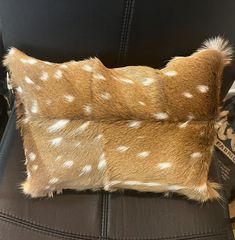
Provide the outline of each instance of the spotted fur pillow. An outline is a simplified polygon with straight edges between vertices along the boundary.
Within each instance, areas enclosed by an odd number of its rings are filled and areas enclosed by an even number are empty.
[[[113,191],[119,189],[134,189],[140,191],[160,192],[171,191],[185,195],[189,198],[202,201],[219,197],[217,184],[208,180],[208,170],[210,165],[215,136],[214,126],[218,113],[219,95],[221,76],[224,66],[230,63],[231,57],[231,50],[226,41],[220,38],[216,38],[204,42],[203,47],[189,57],[175,57],[163,69],[159,70],[143,66],[132,66],[110,69],[104,66],[100,60],[96,58],[80,61],[72,61],[61,64],[46,62],[33,58],[14,48],[11,49],[5,59],[4,64],[8,67],[13,85],[16,89],[18,122],[24,143],[27,171],[28,177],[22,185],[24,193],[34,197],[52,196],[54,192],[60,192],[64,189],[82,190],[87,189]]]

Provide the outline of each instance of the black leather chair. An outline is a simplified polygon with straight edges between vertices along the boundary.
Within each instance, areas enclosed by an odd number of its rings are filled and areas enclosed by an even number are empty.
[[[60,62],[72,59],[78,60],[91,56],[97,56],[109,67],[128,65],[147,65],[160,68],[174,55],[186,55],[192,53],[204,39],[212,36],[223,35],[235,45],[235,1],[231,0],[216,1],[212,0],[117,0],[11,0],[0,0],[0,18],[2,22],[2,49],[6,50],[9,46],[14,46],[35,57],[50,61]],[[13,107],[0,147],[0,240],[60,240],[69,239],[137,240],[165,240],[174,239],[233,240],[233,236],[229,219],[227,200],[209,202],[201,204],[176,195],[166,198],[162,194],[142,193],[130,191],[110,193],[104,192],[81,192],[67,191],[62,195],[49,199],[31,199],[24,196],[18,188],[19,184],[25,177],[25,167],[23,163],[24,156],[21,138],[15,125],[16,119]],[[233,81],[235,74],[234,65],[226,70],[222,90],[222,98],[226,93]],[[216,181],[221,182],[219,169],[215,158],[210,170],[210,177]],[[1,76],[5,74],[1,67]],[[222,188],[221,195],[225,196]]]

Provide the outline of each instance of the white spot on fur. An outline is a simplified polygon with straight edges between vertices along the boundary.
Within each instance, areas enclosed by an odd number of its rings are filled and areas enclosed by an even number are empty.
[[[136,185],[143,186],[153,186],[151,187],[157,186],[161,186],[161,184],[157,182],[147,182],[133,181],[125,181],[124,184],[132,186]]]
[[[22,59],[19,60],[23,63],[27,63],[27,59],[20,58]]]
[[[33,64],[37,63],[37,60],[32,58],[27,59],[23,58],[22,58],[19,60],[23,63],[28,64]]]
[[[28,59],[28,63],[33,65],[34,64],[38,63],[37,62],[37,60],[33,58],[29,58],[31,59]]]
[[[75,143],[75,147],[77,147],[81,146],[81,142],[79,141]]]
[[[61,79],[62,77],[62,71],[61,70],[57,70],[54,75],[55,78],[57,79]]]
[[[34,82],[27,76],[26,75],[24,79],[27,84],[34,84]]]
[[[36,154],[34,152],[30,152],[28,155],[29,160],[34,161],[36,158]]]
[[[154,116],[157,120],[164,120],[168,118],[168,114],[164,112],[157,112],[159,113],[155,113]]]
[[[203,185],[196,187],[195,188],[196,191],[201,193],[207,191],[207,183],[204,183]]]
[[[19,93],[23,93],[23,90],[20,86],[16,88],[16,91]]]
[[[52,65],[52,63],[47,61],[44,61],[44,63],[48,65]]]
[[[44,81],[48,80],[49,76],[47,72],[43,71],[40,77],[40,80]]]
[[[37,113],[38,111],[38,104],[36,100],[34,100],[31,107],[31,112],[33,113]]]
[[[186,122],[178,124],[178,127],[181,128],[186,128],[189,123],[193,118],[194,120],[194,116],[191,112],[190,114],[189,112],[188,119]]]
[[[171,186],[167,186],[166,189],[170,191],[177,191],[183,189],[184,189],[184,187],[179,185],[169,185]]]
[[[178,124],[178,127],[181,128],[186,128],[189,122],[189,120],[183,123]]]
[[[124,184],[133,186],[134,185],[141,185],[141,182],[139,181],[125,181]]]
[[[199,92],[204,93],[208,92],[209,88],[208,86],[204,85],[198,85],[197,88]]]
[[[139,101],[139,104],[143,106],[147,106],[146,105],[143,101]]]
[[[83,107],[84,111],[84,112],[86,115],[90,115],[92,112],[92,108],[90,104],[88,104]]]
[[[100,156],[99,158],[98,169],[100,170],[104,170],[106,168],[107,164],[106,159],[104,151]]]
[[[177,72],[172,70],[173,71],[170,71],[163,73],[167,76],[171,76],[169,77],[173,76],[176,76],[177,74]]]
[[[144,151],[139,153],[138,152],[137,157],[141,158],[145,158],[149,156],[150,154],[150,152],[148,151]]]
[[[102,74],[98,73],[94,74],[93,73],[93,78],[99,80],[105,80],[106,79]]]
[[[145,86],[150,86],[153,82],[154,80],[151,78],[146,78],[142,80],[142,84]]]
[[[193,158],[198,158],[202,157],[202,153],[200,152],[195,152],[190,155],[192,159]]]
[[[86,64],[82,66],[82,69],[88,72],[92,72],[93,69],[92,68],[89,64]]]
[[[74,131],[78,134],[79,134],[83,133],[88,127],[90,125],[90,121],[87,121],[85,122]]]
[[[192,98],[194,96],[189,92],[183,92],[182,95],[187,98]]]
[[[141,124],[141,121],[129,121],[128,126],[130,128],[139,128]]]
[[[49,184],[55,184],[59,182],[59,178],[52,178],[49,180]]]
[[[100,95],[101,97],[101,98],[105,100],[109,100],[111,97],[110,93],[106,92],[104,92]]]
[[[64,162],[64,165],[63,163],[64,168],[71,168],[73,166],[74,162],[71,160]]]
[[[61,143],[63,139],[62,137],[57,137],[59,138],[55,138],[51,140],[50,139],[50,143],[54,146],[59,146]]]
[[[60,68],[67,69],[69,67],[65,64],[61,64],[60,67]]]
[[[161,184],[157,182],[146,182],[148,183],[143,183],[143,185],[155,187],[153,186],[161,186]]]
[[[55,160],[56,161],[58,161],[62,159],[62,156],[60,155],[56,157]]]
[[[55,132],[65,127],[70,121],[71,120],[66,119],[63,119],[56,121],[56,123],[55,123],[48,128],[48,131],[51,132]]]
[[[90,172],[91,172],[92,168],[92,166],[90,165],[85,165],[81,171],[80,175],[78,176],[81,176]]]
[[[38,165],[32,165],[32,170],[35,171],[38,169]]]
[[[134,82],[132,80],[124,78],[120,78],[118,79],[117,77],[116,79],[128,84],[133,84]]]
[[[172,163],[166,162],[162,162],[164,163],[159,163],[158,166],[158,168],[162,169],[166,169],[171,167],[172,165]]]
[[[117,151],[122,153],[127,151],[129,148],[130,147],[124,146],[123,145],[116,148]]]
[[[99,139],[103,138],[103,134],[99,134],[96,138],[97,140],[101,140]]]
[[[75,97],[71,95],[67,95],[63,97],[65,98],[65,100],[70,103],[74,101]]]

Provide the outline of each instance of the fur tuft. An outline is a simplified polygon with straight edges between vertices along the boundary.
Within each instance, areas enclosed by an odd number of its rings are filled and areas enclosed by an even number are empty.
[[[217,191],[221,189],[221,185],[217,183],[208,181],[207,184],[207,191],[208,189],[207,195],[205,201],[207,201],[209,199],[221,199],[221,196],[219,192]]]
[[[223,60],[224,65],[228,65],[230,64],[232,60],[233,50],[228,40],[226,40],[219,36],[216,37],[215,37],[205,40],[202,44],[201,48],[198,49],[198,51],[200,51],[210,49],[215,50],[221,53]]]
[[[17,48],[12,47],[8,49],[6,54],[3,59],[3,64],[9,71],[9,65],[12,60],[12,58],[11,58],[17,50],[15,49]]]
[[[49,197],[53,197],[53,191],[50,191],[40,190],[32,186],[32,182],[31,184],[29,180],[28,180],[26,180],[22,183],[21,183],[19,187],[21,190],[26,196],[30,196],[34,198],[35,197],[44,197],[48,196]]]
[[[19,186],[21,190],[22,190],[25,195],[30,195],[31,194],[31,190],[29,182],[27,180],[22,183],[21,184],[20,186]]]

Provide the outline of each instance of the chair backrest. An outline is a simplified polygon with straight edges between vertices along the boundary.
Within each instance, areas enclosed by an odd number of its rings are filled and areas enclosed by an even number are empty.
[[[97,1],[89,0],[39,0],[0,0],[0,16],[2,23],[4,49],[14,46],[37,58],[58,62],[74,59],[82,59],[92,56],[98,56],[106,66],[110,67],[128,65],[147,65],[158,68],[162,68],[171,57],[178,55],[188,55],[198,48],[202,41],[213,36],[222,35],[235,45],[235,31],[234,27],[235,17],[234,11],[235,7],[235,1],[227,0],[220,1],[208,0],[199,0],[195,1],[181,0],[177,1],[171,0],[150,0],[146,1],[138,0],[117,0],[113,1],[101,0]],[[222,88],[222,95],[224,95],[233,82],[235,75],[235,64],[226,70],[224,79],[227,79]]]

